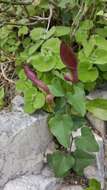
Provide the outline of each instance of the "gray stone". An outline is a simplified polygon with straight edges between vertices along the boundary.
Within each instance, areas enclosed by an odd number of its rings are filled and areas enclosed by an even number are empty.
[[[57,190],[58,188],[58,186],[60,186],[59,180],[54,177],[46,177],[42,175],[38,175],[34,176],[35,175],[31,175],[29,176],[24,176],[22,177],[9,182],[6,184],[3,190]]]
[[[54,177],[54,175],[53,171],[49,168],[50,167],[46,165],[42,171],[41,174],[46,177]]]
[[[105,182],[105,186],[104,190],[107,190],[107,178]]]
[[[105,122],[95,117],[90,113],[87,113],[87,117],[89,122],[90,122],[91,126],[99,132],[100,132],[101,136],[104,138],[105,138],[106,132]]]
[[[100,132],[103,137],[105,137],[106,132],[104,131],[106,131],[105,122],[101,120],[98,119],[91,114],[89,113],[88,112],[87,117],[91,123],[93,127],[94,127]],[[107,99],[107,90],[104,90],[98,89],[96,90],[91,92],[87,97],[88,99],[92,100],[98,98]]]
[[[100,181],[102,189],[104,189],[104,183],[105,175],[104,160],[104,148],[103,139],[97,135],[95,135],[97,141],[99,145],[99,151],[100,152],[96,153],[96,161],[94,165],[92,166],[88,166],[88,167],[84,169],[84,173],[86,177],[90,179],[90,178],[94,178],[98,180],[99,181]]]
[[[105,150],[105,177],[107,180],[107,139],[104,140]]]
[[[100,89],[93,91],[87,96],[88,99],[92,99],[99,98],[107,99],[107,90],[100,90],[102,89],[98,90]]]
[[[20,110],[21,111],[16,111],[8,112],[4,111],[0,112],[0,187],[1,187],[8,181],[22,175],[29,174],[29,175],[33,173],[35,174],[40,173],[44,163],[44,158],[45,150],[46,152],[48,146],[52,140],[52,138],[49,133],[49,131],[47,125],[47,114],[41,113],[43,114],[35,114],[32,116],[26,114]]]
[[[12,100],[11,104],[12,102],[12,110],[15,111],[19,111],[24,112],[23,109],[24,104],[24,100],[22,96],[18,95]]]
[[[72,185],[68,186],[65,186],[57,190],[83,190],[83,188],[81,186],[77,185]]]

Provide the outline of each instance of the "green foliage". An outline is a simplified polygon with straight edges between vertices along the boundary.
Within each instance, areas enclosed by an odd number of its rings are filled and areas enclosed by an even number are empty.
[[[94,116],[102,120],[107,121],[107,100],[105,99],[94,99],[96,100],[91,100],[87,102],[87,108],[89,112],[93,113]]]
[[[75,170],[78,175],[83,175],[84,169],[86,167],[89,165],[93,164],[95,160],[95,156],[93,154],[89,154],[89,153],[82,151],[84,150],[78,149],[73,153],[73,157],[75,158],[75,165],[73,166],[74,172]]]
[[[83,43],[87,42],[89,34],[89,32],[93,26],[93,21],[89,20],[86,20],[82,22],[81,23],[79,28],[76,32],[76,36],[75,34],[76,40],[80,43],[84,45],[85,48],[85,44]]]
[[[64,26],[56,26],[55,29],[55,36],[58,37],[65,36],[70,34],[70,27]]]
[[[92,130],[86,127],[83,127],[81,130],[81,137],[76,138],[75,142],[77,149],[83,149],[81,150],[88,152],[86,151],[91,152],[98,152],[99,150],[98,144],[97,144],[94,136],[91,131]]]
[[[2,88],[4,87],[0,88],[0,109],[3,107],[4,103],[4,88]]]
[[[55,97],[63,97],[65,94],[63,87],[60,80],[57,78],[55,78],[52,82],[52,84],[47,86],[49,87],[49,88],[52,93]]]
[[[36,88],[32,85],[31,81],[27,81],[26,75],[25,75],[24,71],[21,70],[19,73],[20,81],[19,79],[16,83],[16,90],[17,90],[24,93],[24,99],[25,101],[24,110],[29,113],[32,113],[37,110],[41,108],[45,105],[45,95],[41,92],[36,89],[38,88]]]
[[[85,0],[81,1],[75,0],[49,0],[42,0],[40,1],[35,1],[28,4],[24,4],[20,1],[14,2],[10,1],[5,4],[1,3],[0,6],[1,11],[0,24],[0,63],[10,61],[14,63],[18,77],[16,84],[16,90],[24,96],[24,110],[30,114],[31,114],[40,109],[44,110],[50,114],[49,122],[49,129],[55,138],[58,145],[58,151],[48,156],[49,165],[53,168],[56,176],[61,177],[66,176],[69,172],[71,170],[75,171],[78,175],[83,175],[84,168],[93,163],[95,158],[94,153],[98,151],[98,145],[91,129],[87,125],[85,117],[87,111],[91,112],[94,116],[106,121],[107,119],[107,100],[98,99],[94,100],[87,100],[86,94],[107,80],[107,31],[106,8],[106,2],[101,0],[96,1],[94,0]],[[66,73],[71,77],[71,70],[64,65],[60,57],[60,46],[62,41],[73,46],[73,48],[76,52],[78,63],[78,75],[79,81],[76,85],[69,81],[65,80]],[[45,84],[49,92],[48,94],[39,86],[27,78],[22,67],[25,63],[34,71],[36,78],[40,83]],[[88,190],[100,190],[100,185],[94,180],[90,181]],[[0,87],[0,109],[3,107],[5,94],[4,88]],[[79,129],[81,133],[78,137],[72,136]],[[76,146],[76,150],[72,152],[72,146],[73,142]]]
[[[30,36],[33,41],[36,41],[41,39],[44,33],[44,28],[38,28],[40,27],[36,28],[35,28],[31,31]]]
[[[61,115],[57,114],[59,115],[55,115],[55,117],[51,118],[49,122],[50,130],[52,134],[56,137],[60,144],[64,146],[65,148],[69,148],[70,144],[70,136],[74,126],[73,127],[73,122],[71,117],[68,115],[67,114]]]
[[[83,82],[93,82],[98,78],[99,72],[98,74],[98,70],[95,66],[94,68],[92,64],[85,55],[83,51],[82,50],[79,54],[79,57],[80,63],[78,67],[78,71],[79,79]]]
[[[77,86],[73,86],[75,87],[72,89],[74,89],[74,93],[70,94],[72,93],[70,92],[67,93],[67,97],[68,103],[72,105],[75,110],[83,116],[85,115],[86,111],[85,98],[85,94],[83,89]]]
[[[89,182],[89,187],[84,190],[101,190],[101,186],[100,182],[99,182],[95,179],[90,179]]]
[[[21,36],[27,35],[28,31],[28,27],[26,26],[22,26],[24,27],[20,27],[18,33],[19,38]]]
[[[64,177],[73,166],[75,162],[74,158],[72,156],[68,155],[65,154],[59,151],[55,152],[54,151],[53,155],[48,155],[48,162],[51,168],[53,165],[54,171],[57,177]]]
[[[55,67],[55,61],[53,60],[53,56],[52,55],[48,56],[47,54],[42,54],[40,53],[36,55],[31,57],[30,61],[31,63],[37,71],[42,72],[47,72],[51,70]],[[51,65],[50,63],[51,60]]]
[[[69,0],[64,1],[66,0],[58,0],[58,6],[62,8],[66,8],[67,5],[72,4],[76,2],[74,0],[71,4],[71,1]]]
[[[95,158],[94,154],[89,154],[89,152],[94,153],[92,152],[97,152],[99,149],[98,145],[92,132],[88,127],[84,127],[83,123],[81,123],[77,124],[77,121],[75,122],[74,118],[73,118],[66,114],[57,114],[49,120],[49,128],[52,133],[56,138],[61,145],[65,148],[70,148],[73,142],[75,142],[76,147],[76,151],[75,152],[71,152],[69,156],[72,156],[68,158],[70,159],[73,155],[73,157],[75,161],[71,168],[68,168],[75,170],[79,175],[83,175],[84,168],[94,162]],[[51,158],[50,165],[54,170],[56,175],[60,177],[60,175],[58,169],[56,165],[56,162],[54,162],[55,156],[53,152],[53,154],[48,156]],[[77,130],[77,128],[81,128],[81,136],[79,137],[74,138],[72,134],[72,143],[70,137],[72,133],[73,132]],[[63,157],[61,154],[60,157],[61,160],[61,156],[63,160]],[[79,119],[78,121],[82,121],[78,118]]]

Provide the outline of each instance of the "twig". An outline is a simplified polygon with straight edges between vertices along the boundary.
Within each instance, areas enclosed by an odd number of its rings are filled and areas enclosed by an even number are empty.
[[[72,134],[71,133],[70,140],[70,154],[72,151],[72,147],[74,139]]]
[[[10,54],[4,50],[5,49],[0,48],[0,55],[4,54],[5,55],[7,60],[8,60],[8,63],[10,63],[16,60],[15,59],[12,55],[13,54]],[[7,63],[7,62],[6,61],[6,63]]]
[[[49,29],[51,20],[53,13],[53,8],[51,5],[49,8],[50,12],[48,17],[46,17],[34,16],[28,19],[33,20],[33,22],[28,22],[24,24],[20,23],[15,22],[17,23],[13,23],[10,21],[3,21],[1,24],[0,22],[0,27],[5,26],[3,25],[8,25],[23,26],[33,26],[39,22],[37,21],[48,21],[46,31],[46,33]],[[28,17],[29,17],[29,14],[24,3],[19,5],[23,5],[24,9],[25,10]]]
[[[49,9],[50,11],[49,16],[47,17],[34,16],[30,18],[31,20],[44,21],[48,21],[46,31],[46,33],[49,29],[51,20],[53,13],[53,9],[51,5]]]
[[[86,4],[84,5],[84,2],[82,2],[81,6],[80,6],[80,9],[76,17],[75,18],[73,22],[71,27],[75,26],[74,30],[72,30],[72,32],[71,32],[71,39],[75,35],[76,30],[78,29],[81,20],[82,20],[88,9],[87,8]],[[77,20],[78,19],[78,20]],[[76,26],[75,25],[76,25]]]
[[[7,77],[4,70],[4,64],[7,63],[7,62],[3,62],[5,63],[0,63],[1,72],[3,73],[1,73],[5,80],[6,80],[10,83],[14,83],[15,85],[15,82]],[[9,63],[10,62],[8,62],[8,63]]]
[[[74,20],[73,19],[72,27],[75,26],[75,25],[77,21],[77,18],[79,22],[78,16],[79,17],[82,11],[83,11],[84,3],[82,0],[81,7],[80,5],[79,11]]]
[[[50,8],[50,13],[48,18],[48,22],[46,32],[48,31],[50,26],[51,20],[53,13],[53,9],[51,5]]]
[[[10,7],[10,6],[9,4],[6,8],[0,9],[0,13],[5,13]]]
[[[50,17],[42,17],[38,16],[34,16],[29,19],[41,21],[46,20],[50,19],[48,18]]]
[[[8,25],[21,26],[33,26],[38,23],[37,22],[37,21],[33,22],[29,23],[31,22],[23,24],[21,23],[15,23],[9,22],[5,22],[1,24],[0,23],[0,27],[3,27],[4,25]]]
[[[18,5],[30,5],[34,2],[31,0],[23,2],[25,1],[16,1],[18,2],[13,1],[13,3],[11,0],[11,2],[4,0],[5,1],[1,0],[0,1],[0,5],[1,3],[5,4]]]
[[[29,13],[26,6],[24,4],[23,7],[25,11],[28,18],[29,18]]]

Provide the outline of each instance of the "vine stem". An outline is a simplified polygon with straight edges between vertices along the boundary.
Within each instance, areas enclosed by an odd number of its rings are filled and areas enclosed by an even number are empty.
[[[19,1],[15,2],[14,0],[14,2],[10,2],[5,0],[0,0],[0,5],[1,3],[5,4],[18,5],[30,5],[34,2],[32,1],[28,1],[22,2],[24,1]]]
[[[5,22],[1,24],[1,27],[5,25],[9,25],[24,26],[32,26],[36,24],[37,24],[38,21],[48,21],[47,25],[46,32],[48,32],[50,25],[53,13],[53,8],[51,5],[49,8],[50,12],[48,17],[44,17],[36,16],[30,18],[31,20],[35,20],[33,22],[29,22],[24,24],[18,23],[12,23],[8,21],[3,21]],[[21,4],[24,6],[24,10],[25,9],[27,14],[28,14],[27,10],[24,4]]]
[[[78,29],[81,20],[82,20],[88,9],[86,3],[84,4],[84,1],[82,1],[78,14],[76,16],[71,26],[71,30],[73,26],[75,26],[74,29],[71,31],[71,40],[72,38],[75,35],[76,30]],[[76,26],[75,25],[76,25]]]
[[[47,27],[46,32],[48,32],[50,26],[51,20],[53,13],[53,9],[51,5],[49,9],[50,10],[50,14],[49,14]]]
[[[73,142],[74,139],[72,134],[70,134],[70,145],[68,149],[68,152],[71,153],[72,152],[72,148]]]
[[[0,63],[1,72],[4,79],[10,83],[14,83],[15,85],[15,82],[7,77],[5,73],[4,66],[5,63],[10,63],[12,62],[4,62],[4,63]]]
[[[72,150],[73,141],[74,139],[72,133],[71,136],[70,141],[71,139],[70,146],[70,153]]]
[[[20,26],[33,26],[38,23],[37,22],[37,21],[33,22],[29,23],[31,22],[23,24],[19,23],[17,23],[5,22],[0,25],[0,27],[4,27],[2,26],[7,25]]]

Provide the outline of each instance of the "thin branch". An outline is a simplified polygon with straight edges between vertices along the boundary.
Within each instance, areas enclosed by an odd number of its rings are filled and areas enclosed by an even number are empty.
[[[44,21],[48,21],[46,31],[46,33],[49,29],[51,20],[53,13],[53,9],[51,5],[49,8],[50,12],[48,17],[46,17],[34,16],[30,18],[31,20]]]
[[[23,24],[22,23],[18,23],[6,22],[0,24],[0,27],[3,27],[4,25],[8,25],[21,26],[33,26],[38,23],[37,22],[37,21],[33,22],[29,23],[31,22]]]
[[[0,48],[0,57],[2,55],[6,56],[6,58],[8,61],[9,62],[11,62],[15,60],[15,58],[11,55],[13,54],[8,54],[10,53],[4,50],[5,49]],[[6,62],[6,63],[7,63],[7,62]]]
[[[49,8],[50,12],[48,17],[45,17],[35,16],[28,18],[33,21],[25,23],[24,24],[20,23],[15,22],[17,23],[13,23],[10,21],[3,21],[1,24],[0,22],[0,27],[4,27],[2,26],[7,25],[22,26],[33,26],[37,24],[39,20],[40,21],[48,21],[46,31],[46,33],[49,29],[51,20],[53,13],[53,8],[51,5]],[[24,9],[26,12],[27,16],[29,16],[29,14],[24,3],[22,4],[24,8]]]
[[[29,13],[26,6],[24,4],[23,7],[28,18],[29,18]]]
[[[51,20],[53,13],[53,9],[51,5],[49,9],[50,10],[50,14],[49,14],[47,27],[46,32],[48,31],[50,26]]]
[[[10,6],[9,4],[6,8],[0,9],[0,13],[6,13],[6,12],[10,7]]]
[[[11,1],[1,0],[0,1],[0,5],[1,3],[5,4],[18,5],[30,5],[34,2],[31,0],[23,2],[25,1],[16,1],[18,2],[13,1],[9,2]]]
[[[71,133],[70,142],[70,152],[72,152],[72,147],[74,139],[72,134]]]
[[[33,20],[37,20],[40,21],[47,20],[50,18],[48,17],[42,17],[38,16],[34,16],[29,19]]]
[[[74,26],[76,27],[72,30],[71,35],[71,39],[75,34],[75,33],[79,26],[81,20],[82,20],[88,9],[86,5],[86,2],[84,6],[84,2],[82,2],[80,8],[79,12],[78,13],[73,22],[71,27],[73,27]],[[75,26],[75,25],[76,25],[77,26]]]
[[[15,82],[7,77],[6,74],[5,75],[4,64],[8,62],[0,63],[1,73],[4,79],[10,83],[14,83],[15,84]],[[8,63],[9,63],[9,62]]]
[[[84,2],[82,1],[81,6],[79,8],[78,14],[76,15],[75,19],[73,20],[72,27],[76,25],[77,21],[79,21],[78,17],[79,18],[80,14],[83,12]],[[78,20],[77,20],[78,19]]]

